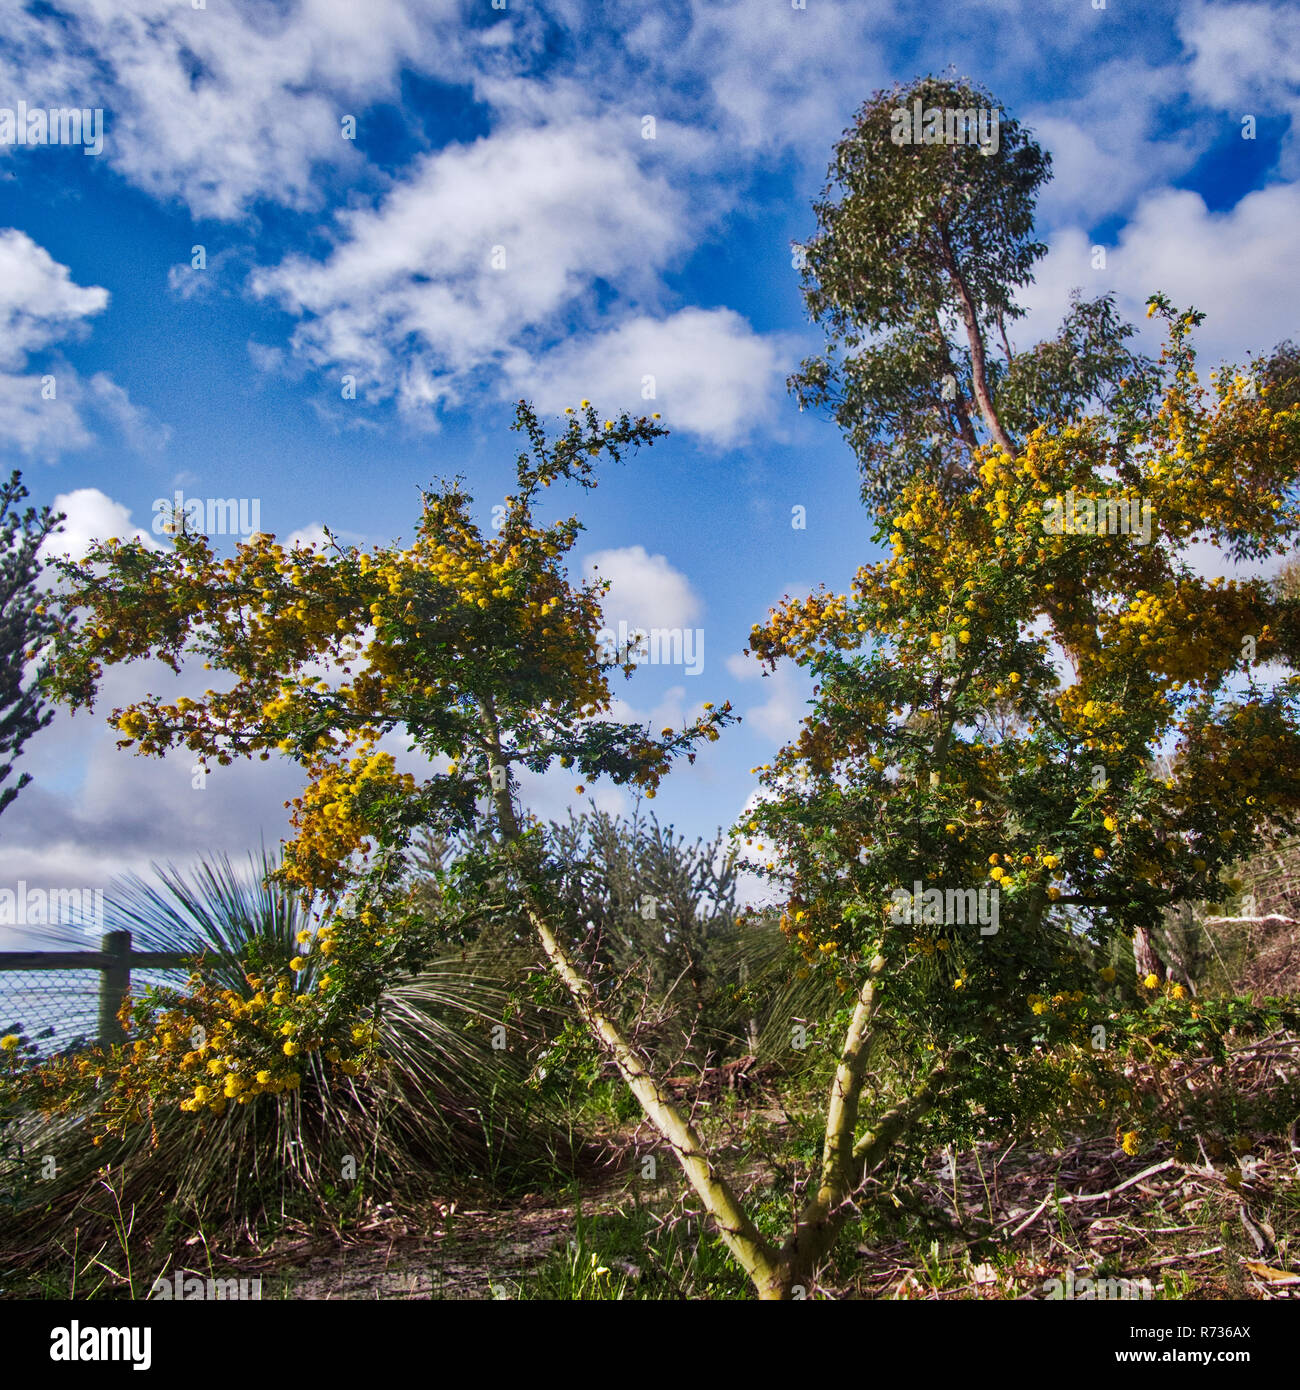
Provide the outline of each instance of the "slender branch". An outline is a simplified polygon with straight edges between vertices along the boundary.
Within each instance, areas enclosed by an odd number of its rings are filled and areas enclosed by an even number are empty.
[[[777,1252],[763,1237],[723,1176],[716,1172],[695,1129],[666,1098],[663,1089],[601,1006],[594,987],[580,972],[556,936],[525,872],[520,875],[523,905],[555,973],[568,990],[581,1016],[606,1050],[653,1125],[675,1153],[687,1177],[717,1225],[722,1239],[762,1295],[775,1283]],[[502,840],[512,852],[518,847],[519,827],[506,778],[495,778],[491,790]],[[506,766],[495,711],[490,701],[483,702],[482,723],[492,765]]]
[[[999,331],[1001,344],[1009,367],[1013,360],[1013,352],[1006,331],[1004,316],[1000,311],[997,317],[997,326]]]
[[[940,230],[945,257],[946,268],[958,293],[971,354],[973,388],[982,415],[991,436],[1001,449],[1014,458],[1017,453],[1016,448],[1000,422],[991,396],[984,343],[971,293],[954,255],[945,229]]]
[[[963,397],[959,392],[951,404],[958,421],[960,438],[973,451],[978,445],[977,436]],[[936,310],[933,316],[933,320],[935,336],[943,345],[950,372],[956,380],[956,370],[952,360],[950,345]]]

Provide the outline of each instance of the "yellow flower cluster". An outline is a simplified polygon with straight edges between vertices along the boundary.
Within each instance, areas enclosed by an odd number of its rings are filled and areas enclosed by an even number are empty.
[[[1071,1008],[1076,1009],[1085,1002],[1086,996],[1082,990],[1057,992],[1048,997],[1037,994],[1027,995],[1027,1001],[1033,1014],[1041,1016],[1051,1012],[1061,1016],[1066,1016]]]
[[[294,800],[293,823],[298,834],[285,848],[285,872],[288,879],[314,891],[326,891],[342,886],[345,866],[352,855],[370,848],[370,827],[366,817],[366,803],[375,796],[390,793],[409,797],[417,789],[412,773],[397,774],[393,756],[386,752],[365,753],[364,749],[346,763],[320,767],[303,796]]]

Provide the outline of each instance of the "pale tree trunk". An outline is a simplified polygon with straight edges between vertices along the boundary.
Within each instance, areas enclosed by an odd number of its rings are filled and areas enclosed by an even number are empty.
[[[883,1115],[870,1133],[854,1138],[871,1036],[868,1030],[877,1008],[876,982],[885,964],[883,956],[873,958],[857,1001],[831,1091],[818,1191],[800,1213],[793,1231],[780,1250],[762,1236],[723,1175],[716,1170],[694,1128],[666,1098],[661,1086],[600,1004],[594,987],[580,972],[552,928],[524,873],[520,884],[524,909],[552,966],[591,1032],[598,1038],[645,1113],[676,1156],[692,1186],[716,1225],[719,1235],[752,1282],[761,1301],[791,1300],[801,1286],[806,1293],[819,1263],[825,1258],[852,1209],[849,1199],[892,1145],[929,1109],[938,1090],[958,1069],[954,1058],[936,1068],[918,1092]],[[502,841],[514,848],[521,834],[506,778],[498,778],[491,790]],[[494,709],[485,703],[481,719],[491,766],[506,766]]]
[[[989,386],[986,351],[972,296],[949,245],[947,235],[943,232],[942,237],[947,270],[958,293],[962,317],[971,354],[972,380],[976,401],[990,435],[996,444],[1013,458],[1017,455],[1016,447],[1002,425],[996,411]]]
[[[672,1149],[691,1184],[715,1222],[722,1240],[758,1289],[768,1286],[774,1277],[777,1255],[775,1248],[762,1237],[723,1176],[715,1171],[694,1128],[665,1097],[661,1087],[601,1006],[593,986],[575,967],[526,882],[521,884],[525,911],[558,978],[566,987],[585,1022],[605,1048],[625,1082],[656,1129]],[[512,846],[519,838],[519,827],[507,784],[493,785],[492,796],[503,841]],[[505,766],[495,716],[490,707],[485,707],[483,722],[492,765]]]

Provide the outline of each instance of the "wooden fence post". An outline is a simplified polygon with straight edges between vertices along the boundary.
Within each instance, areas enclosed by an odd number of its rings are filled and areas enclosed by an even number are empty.
[[[126,1042],[125,1033],[118,1018],[118,1013],[130,987],[131,932],[126,929],[105,933],[102,938],[102,952],[110,958],[101,975],[99,1010],[99,1041],[105,1047]]]

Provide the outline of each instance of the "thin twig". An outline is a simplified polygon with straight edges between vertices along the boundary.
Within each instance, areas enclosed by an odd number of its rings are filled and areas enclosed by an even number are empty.
[[[1012,1239],[1018,1236],[1041,1215],[1044,1210],[1055,1201],[1059,1205],[1065,1205],[1105,1200],[1155,1174],[1180,1166],[1176,1160],[1169,1160],[1153,1166],[1115,1186],[1100,1193],[1068,1195],[1064,1197],[1057,1197],[1055,1193],[1048,1196],[1011,1234]],[[1009,1218],[998,1230],[1007,1225],[1016,1218]]]

